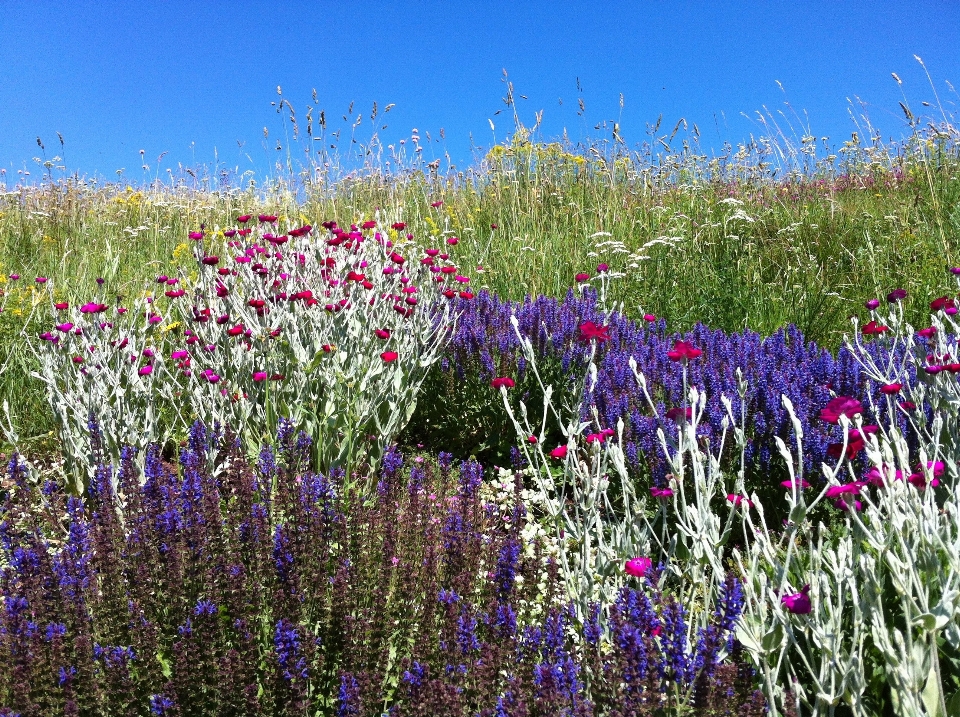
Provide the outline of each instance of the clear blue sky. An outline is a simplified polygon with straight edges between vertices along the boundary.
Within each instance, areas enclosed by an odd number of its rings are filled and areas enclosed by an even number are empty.
[[[440,2],[214,1],[152,0],[148,2],[5,0],[0,8],[0,161],[9,187],[18,181],[17,169],[39,176],[37,136],[43,139],[48,157],[62,154],[69,171],[112,178],[120,167],[132,183],[142,180],[140,149],[153,177],[159,154],[166,152],[160,168],[214,163],[262,174],[276,158],[275,143],[288,126],[271,105],[279,84],[302,122],[314,88],[334,131],[353,100],[353,116],[364,113],[355,137],[366,141],[374,129],[368,119],[373,102],[396,105],[376,126],[385,145],[420,130],[425,156],[442,158],[447,151],[461,168],[471,161],[471,141],[486,148],[494,138],[487,120],[493,119],[498,142],[513,126],[503,106],[502,68],[514,84],[522,122],[532,126],[536,111],[543,110],[542,139],[555,138],[565,130],[573,140],[599,134],[592,127],[603,120],[618,120],[628,145],[644,142],[646,126],[663,114],[663,132],[683,117],[699,126],[706,148],[743,140],[761,129],[746,118],[761,110],[807,113],[813,133],[839,144],[853,131],[847,99],[860,98],[885,137],[902,135],[901,90],[890,76],[895,71],[915,112],[936,98],[914,54],[923,58],[947,112],[955,112],[960,99],[946,84],[960,85],[960,3],[953,1],[832,1],[604,2]],[[443,127],[445,140],[427,145],[426,131],[436,140]],[[587,111],[577,115],[581,96]]]

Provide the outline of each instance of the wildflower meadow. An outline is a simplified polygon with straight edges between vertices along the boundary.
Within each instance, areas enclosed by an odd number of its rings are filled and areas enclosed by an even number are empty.
[[[827,157],[812,138],[767,137],[710,158],[692,142],[665,154],[603,141],[587,147],[540,140],[518,121],[515,133],[465,171],[444,173],[417,153],[371,156],[359,170],[319,165],[239,188],[200,171],[132,186],[54,175],[0,194],[0,386],[5,466],[0,492],[0,715],[470,716],[809,715],[960,715],[960,133],[948,122],[920,125],[901,144],[855,138]]]

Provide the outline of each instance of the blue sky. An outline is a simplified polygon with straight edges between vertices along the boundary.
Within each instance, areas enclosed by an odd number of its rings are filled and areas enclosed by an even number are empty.
[[[508,135],[514,124],[504,105],[503,68],[514,85],[521,120],[529,127],[542,109],[540,138],[609,136],[609,129],[593,130],[602,120],[619,121],[621,134],[630,146],[645,141],[647,125],[662,115],[661,135],[682,117],[698,127],[708,151],[764,131],[751,117],[765,108],[807,121],[813,133],[839,145],[854,130],[848,100],[860,99],[885,138],[906,131],[898,103],[904,95],[916,112],[937,98],[914,54],[922,57],[945,110],[955,112],[960,98],[946,84],[960,85],[960,4],[954,2],[818,1],[626,2],[305,2],[84,1],[5,0],[0,19],[0,165],[9,187],[27,170],[31,181],[39,177],[37,136],[45,143],[47,157],[62,156],[68,171],[114,179],[120,167],[131,184],[155,176],[158,170],[207,164],[263,176],[280,154],[274,147],[292,127],[269,103],[278,101],[278,84],[303,125],[308,105],[325,110],[330,132],[340,127],[352,101],[353,111],[342,137],[362,112],[355,137],[365,143],[375,129],[369,119],[373,102],[396,105],[375,127],[386,146],[419,129],[425,156],[466,166],[472,161],[471,144],[485,148]],[[904,81],[902,89],[890,76],[893,71]],[[140,149],[150,172],[142,171]]]

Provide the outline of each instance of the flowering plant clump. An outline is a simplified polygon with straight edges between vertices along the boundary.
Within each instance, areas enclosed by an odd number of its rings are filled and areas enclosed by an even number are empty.
[[[572,620],[573,608],[558,599],[557,563],[534,536],[532,555],[521,546],[524,505],[516,494],[509,521],[482,499],[482,469],[474,462],[454,468],[448,453],[432,461],[406,458],[393,448],[385,453],[371,504],[350,500],[342,471],[321,475],[309,471],[310,438],[281,420],[275,448],[264,447],[255,465],[248,464],[231,435],[214,435],[195,423],[175,466],[163,461],[157,444],[148,447],[141,475],[131,448],[124,448],[117,467],[102,461],[84,496],[70,496],[57,483],[33,486],[18,455],[10,461],[0,508],[0,713],[36,716],[56,714],[275,714],[496,714],[523,708],[535,714],[616,715],[625,705],[638,715],[696,704],[723,714],[763,715],[763,703],[742,663],[722,659],[741,608],[740,582],[728,576],[708,628],[690,639],[684,609],[652,581],[623,587],[606,617],[598,605],[590,605],[585,627]],[[212,450],[222,468],[215,476],[206,457]],[[524,604],[540,604],[539,615],[525,614]],[[535,587],[545,571],[545,595]]]
[[[609,595],[632,577],[680,582],[675,596],[695,626],[708,618],[703,606],[722,599],[724,567],[732,558],[743,580],[743,613],[736,623],[735,637],[756,666],[772,714],[832,714],[843,704],[855,715],[896,714],[948,715],[960,705],[960,457],[960,393],[949,367],[958,355],[956,312],[934,313],[932,331],[916,332],[903,321],[900,292],[894,292],[883,324],[891,329],[866,346],[856,333],[846,348],[870,386],[898,388],[834,395],[817,407],[817,418],[839,442],[830,444],[816,490],[806,478],[807,432],[791,400],[783,394],[782,406],[793,426],[794,452],[777,436],[776,442],[787,469],[783,526],[768,521],[772,505],[744,487],[748,384],[738,366],[736,394],[720,397],[726,411],[716,443],[696,430],[706,414],[706,396],[688,381],[693,365],[704,356],[693,343],[669,348],[666,358],[676,362],[688,398],[677,417],[661,415],[635,359],[630,361],[636,382],[658,422],[658,440],[670,471],[667,481],[650,489],[653,505],[638,493],[624,462],[622,421],[615,430],[604,429],[595,408],[592,423],[578,420],[582,398],[574,399],[565,417],[552,406],[550,386],[543,385],[545,413],[532,424],[524,402],[517,417],[504,391],[504,405],[515,424],[518,442],[546,499],[541,516],[567,548],[560,560],[566,591],[584,621],[591,597],[602,594],[601,605],[610,605]],[[545,431],[548,421],[559,423],[566,440],[566,451],[546,451],[522,438]],[[532,341],[522,336],[517,319],[512,320],[528,368],[540,380]],[[728,434],[741,458],[739,470],[729,473],[720,461]],[[820,505],[832,505],[835,518],[830,529],[811,516]],[[597,379],[598,370],[591,351],[584,394]]]
[[[631,359],[645,377],[658,416],[682,407],[688,395],[678,363],[686,363],[688,382],[707,396],[706,413],[696,429],[703,440],[719,440],[726,409],[719,397],[737,395],[739,368],[746,382],[745,454],[749,486],[761,486],[770,473],[784,470],[775,438],[790,441],[794,426],[780,399],[784,393],[792,400],[806,437],[805,468],[813,472],[827,456],[833,435],[817,414],[831,396],[860,394],[863,370],[848,347],[841,348],[835,355],[805,340],[796,327],[788,327],[765,338],[751,331],[729,334],[699,326],[684,335],[670,334],[663,320],[633,321],[617,311],[604,316],[596,294],[587,290],[581,298],[570,292],[563,301],[545,297],[529,298],[523,302],[505,302],[483,291],[464,307],[440,367],[461,381],[447,383],[441,375],[424,407],[440,413],[444,385],[456,388],[448,400],[461,406],[463,385],[476,375],[479,386],[506,374],[536,394],[536,379],[527,380],[530,364],[521,347],[522,340],[530,340],[541,373],[550,374],[555,390],[570,398],[577,393],[591,353],[595,349],[597,379],[579,407],[581,420],[590,421],[594,408],[606,428],[624,420],[624,451],[628,467],[650,475],[656,485],[670,472],[669,463],[659,448],[657,432],[660,425],[632,374]],[[737,452],[721,457],[734,471],[741,456]],[[865,349],[879,360],[883,347],[870,342]],[[733,404],[735,421],[740,422],[740,404]],[[519,335],[511,327],[511,315],[517,317]],[[879,385],[870,389],[876,399],[881,395]],[[456,438],[456,430],[440,439]],[[434,426],[441,420],[430,413]]]
[[[87,465],[84,435],[90,414],[96,412],[111,459],[118,460],[121,444],[141,449],[176,430],[185,431],[193,419],[234,428],[252,452],[285,416],[304,428],[312,438],[314,465],[351,467],[363,459],[375,463],[414,410],[420,384],[446,342],[457,318],[452,299],[466,303],[472,295],[448,254],[416,247],[410,234],[395,244],[370,221],[344,229],[333,222],[324,222],[325,235],[319,237],[310,224],[277,232],[275,215],[261,215],[259,227],[229,230],[226,245],[216,245],[209,231],[191,233],[199,271],[196,279],[157,276],[158,288],[124,308],[97,299],[67,312],[54,308],[55,326],[40,335],[41,378],[59,423],[65,450],[75,463]]]

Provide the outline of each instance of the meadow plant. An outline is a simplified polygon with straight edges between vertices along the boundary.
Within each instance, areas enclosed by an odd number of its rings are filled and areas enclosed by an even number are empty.
[[[483,291],[463,310],[440,368],[457,379],[447,390],[442,373],[431,381],[431,394],[422,399],[423,412],[416,422],[437,440],[456,440],[459,436],[442,433],[442,412],[452,412],[449,403],[461,405],[465,386],[479,384],[485,389],[493,376],[510,374],[535,401],[540,388],[535,379],[527,380],[530,362],[524,353],[523,342],[529,339],[541,376],[566,398],[574,398],[592,351],[597,375],[580,404],[580,420],[591,420],[594,409],[604,427],[614,428],[622,419],[624,426],[623,448],[628,466],[659,484],[670,470],[669,462],[660,450],[657,434],[661,418],[684,404],[690,384],[708,397],[704,417],[697,425],[698,436],[718,440],[726,410],[719,396],[738,396],[740,370],[747,385],[745,400],[745,454],[748,482],[762,484],[771,471],[785,471],[774,438],[789,439],[794,427],[780,400],[783,393],[791,397],[807,437],[805,460],[808,471],[827,458],[830,436],[816,417],[821,405],[829,399],[831,390],[845,394],[862,391],[861,367],[846,347],[833,354],[806,339],[793,325],[765,338],[752,331],[728,333],[699,325],[687,333],[668,332],[666,323],[649,314],[646,320],[634,320],[617,311],[605,316],[600,295],[588,287],[579,297],[572,291],[561,301],[547,297],[528,298],[522,302],[507,302]],[[704,357],[688,364],[686,384],[667,354],[678,339],[699,347]],[[584,340],[579,327],[587,322],[608,326],[605,336],[595,344]],[[631,360],[645,377],[655,409],[651,410],[644,392],[633,376]],[[458,412],[457,428],[476,420],[489,424],[497,418],[483,413],[474,418]],[[723,460],[735,467],[741,456],[733,450]],[[733,408],[737,424],[742,419],[739,401]],[[560,438],[556,428],[549,428],[551,438]],[[519,333],[513,330],[512,317],[516,317]],[[466,444],[465,454],[477,447]],[[456,394],[448,394],[455,384]]]
[[[249,227],[224,231],[226,244],[218,246],[203,228],[190,234],[199,270],[193,277],[157,276],[158,287],[127,307],[109,305],[102,296],[77,307],[51,301],[55,325],[40,335],[40,377],[57,419],[64,451],[74,465],[96,467],[88,460],[86,432],[91,414],[96,414],[105,446],[112,461],[118,461],[122,445],[134,446],[143,457],[146,446],[187,428],[193,420],[233,428],[252,452],[275,431],[281,416],[292,420],[312,437],[313,463],[326,469],[337,464],[349,471],[363,460],[375,463],[414,410],[419,387],[455,325],[455,302],[472,299],[467,277],[461,275],[443,248],[419,250],[399,222],[382,234],[373,219],[346,230],[326,221],[327,236],[315,239],[310,224],[275,234],[276,215],[260,215],[255,234]],[[253,218],[243,214],[241,226]]]
[[[518,475],[507,521],[496,504],[482,501],[482,468],[468,461],[455,469],[448,453],[433,461],[386,451],[371,504],[349,498],[342,470],[326,476],[307,471],[310,438],[282,422],[275,449],[265,446],[255,466],[247,462],[235,437],[223,436],[216,477],[205,459],[211,435],[197,422],[175,466],[164,461],[156,443],[148,448],[142,476],[130,448],[124,449],[119,466],[101,463],[85,496],[72,496],[55,483],[31,486],[18,455],[9,464],[0,513],[0,659],[0,710],[29,717],[53,714],[250,715],[493,715],[503,713],[558,715],[686,714],[694,701],[712,715],[763,714],[763,703],[743,662],[719,660],[741,609],[740,585],[727,578],[710,627],[693,647],[687,643],[683,608],[652,581],[621,589],[607,619],[598,604],[591,605],[584,629],[561,594],[557,565],[537,538],[529,555],[521,545],[524,511]],[[546,571],[545,592],[536,587]],[[522,606],[539,605],[537,616]]]
[[[836,395],[821,406],[817,420],[834,435],[821,468],[824,480],[808,481],[805,467],[805,429],[789,397],[782,396],[783,407],[793,425],[794,453],[782,438],[775,439],[788,469],[781,488],[786,504],[782,526],[770,522],[771,505],[745,486],[747,382],[738,370],[737,411],[730,397],[720,396],[726,412],[718,440],[701,437],[696,429],[706,412],[706,396],[688,381],[689,367],[706,356],[696,345],[678,339],[667,353],[687,389],[688,401],[662,416],[651,397],[646,378],[631,361],[635,379],[659,423],[658,440],[671,469],[667,481],[650,489],[651,499],[641,498],[622,457],[623,425],[605,427],[595,411],[592,424],[580,421],[580,397],[567,408],[568,419],[553,407],[550,386],[543,385],[545,413],[531,422],[524,402],[515,416],[504,386],[500,390],[539,490],[546,496],[544,518],[568,550],[560,561],[566,589],[582,620],[592,596],[616,590],[630,575],[647,573],[656,564],[660,580],[672,574],[679,580],[676,596],[689,618],[688,639],[693,625],[704,631],[709,606],[720,600],[726,566],[732,558],[743,584],[744,609],[735,634],[757,667],[771,709],[832,716],[842,703],[856,715],[875,715],[887,708],[903,714],[949,715],[960,702],[960,634],[956,629],[960,592],[960,514],[956,444],[957,352],[954,300],[944,296],[932,302],[933,326],[916,332],[903,321],[902,289],[887,296],[892,308],[887,316],[878,314],[879,301],[868,302],[871,318],[858,333],[873,338],[869,347],[857,336],[846,348],[883,398],[878,406],[868,384],[862,394],[868,407],[852,396]],[[580,328],[592,343],[584,392],[596,381],[595,346],[605,340],[609,327],[590,322]],[[739,471],[727,472],[720,461],[728,433],[741,457]],[[560,423],[565,441],[551,451],[542,441],[548,419]],[[537,375],[536,352],[512,319],[528,368]],[[813,510],[826,504],[834,508],[828,523],[813,517]]]
[[[956,330],[950,298],[933,301],[932,327],[916,331],[903,321],[903,292],[890,292],[891,311],[879,313],[878,302],[868,305],[872,319],[860,328],[860,334],[877,335],[887,361],[878,361],[857,336],[848,344],[869,378],[885,388],[882,407],[841,396],[833,399],[821,413],[822,421],[839,426],[841,433],[835,460],[821,467],[827,484],[810,492],[803,470],[784,444],[780,447],[791,466],[791,480],[785,493],[791,517],[780,531],[765,523],[762,505],[757,504],[757,518],[747,514],[749,546],[734,553],[747,582],[747,601],[739,637],[760,665],[770,703],[786,698],[784,675],[793,701],[817,714],[833,714],[839,704],[846,704],[855,715],[875,715],[885,704],[897,714],[953,715],[960,705],[960,633],[957,629],[960,591],[960,539],[957,434]],[[810,510],[823,501],[831,501],[844,520],[832,530],[810,518]],[[920,445],[910,446],[899,419],[905,417]],[[861,451],[867,456],[866,469],[852,460]],[[797,431],[796,453],[802,453],[802,432]],[[887,419],[867,425],[868,417]]]

